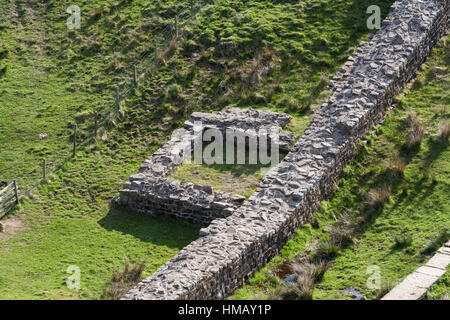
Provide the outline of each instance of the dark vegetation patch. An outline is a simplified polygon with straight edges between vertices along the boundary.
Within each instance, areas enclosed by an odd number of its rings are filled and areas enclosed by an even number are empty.
[[[133,287],[142,279],[142,275],[145,268],[145,262],[143,261],[132,263],[125,259],[124,267],[123,269],[114,271],[112,277],[110,281],[105,288],[102,297],[104,299],[119,300]]]

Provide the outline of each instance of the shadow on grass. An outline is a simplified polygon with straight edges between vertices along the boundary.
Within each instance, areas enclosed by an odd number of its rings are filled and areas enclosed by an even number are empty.
[[[407,194],[403,193],[399,195],[399,201],[396,202],[393,207],[394,210],[400,207],[406,203],[411,203],[414,199],[416,202],[418,198],[420,202],[421,201],[427,198],[434,190],[438,184],[434,181],[429,182],[429,176],[416,180],[413,185],[409,185]],[[427,173],[427,168],[430,168],[432,164],[448,147],[446,143],[444,143],[430,139],[429,142],[430,146],[429,150],[425,156],[423,160],[423,164],[421,166],[422,170]]]
[[[434,161],[444,152],[448,149],[449,145],[448,142],[439,141],[435,139],[431,138],[428,143],[429,143],[429,151],[426,155],[424,161],[424,166],[425,168],[429,168]]]
[[[125,208],[116,207],[112,207],[106,216],[98,221],[99,225],[109,231],[116,231],[125,234],[131,235],[143,241],[152,243],[159,246],[165,246],[172,248],[181,249],[198,238],[201,226],[172,218],[163,216],[144,214],[135,212]]]

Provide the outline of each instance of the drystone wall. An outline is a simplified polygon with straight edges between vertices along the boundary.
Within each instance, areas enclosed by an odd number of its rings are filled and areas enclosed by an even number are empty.
[[[248,138],[253,130],[256,137],[263,129],[267,134],[268,140],[271,140],[272,132],[275,129],[277,141],[276,142],[281,150],[285,151],[289,151],[293,141],[293,133],[281,130],[291,121],[291,117],[287,114],[251,109],[243,109],[229,108],[224,111],[217,113],[218,114],[194,112],[189,120],[184,123],[187,130],[194,130],[195,121],[201,123],[204,129],[216,129],[224,133],[231,128],[235,129],[233,134]]]
[[[375,36],[355,53],[331,82],[332,93],[330,98],[315,115],[307,130],[284,160],[266,175],[257,191],[229,217],[216,219],[206,228],[201,230],[201,237],[187,246],[176,256],[126,294],[124,299],[222,299],[229,295],[251,275],[266,263],[295,234],[295,230],[310,218],[322,199],[330,195],[332,187],[337,180],[343,167],[354,155],[355,146],[374,124],[383,120],[385,110],[393,98],[412,77],[429,54],[432,47],[446,31],[449,21],[449,0],[402,0],[394,3],[392,10]]]
[[[293,143],[293,134],[282,130],[292,118],[286,114],[246,109],[229,108],[224,111],[215,114],[205,113],[193,113],[192,117],[185,123],[185,129],[177,130],[169,141],[151,157],[142,164],[138,174],[132,176],[120,191],[119,204],[144,213],[162,214],[206,225],[215,219],[228,217],[244,202],[245,198],[239,195],[221,192],[215,192],[212,187],[174,180],[169,177],[170,172],[178,166],[182,164],[186,156],[192,152],[195,139],[202,139],[205,131],[209,129],[216,129],[222,133],[222,137],[226,137],[226,131],[231,130],[234,135],[244,138],[252,136],[256,139],[261,138],[271,141],[272,130],[279,133],[275,142],[282,149],[288,149]],[[195,127],[195,123],[200,124],[198,132]]]

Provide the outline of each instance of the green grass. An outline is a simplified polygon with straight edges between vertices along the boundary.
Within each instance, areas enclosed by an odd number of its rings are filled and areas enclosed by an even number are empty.
[[[117,150],[107,142],[87,151],[80,151],[76,158],[69,161],[60,169],[49,175],[49,182],[44,184],[18,207],[12,214],[20,218],[25,224],[25,228],[14,235],[0,239],[1,282],[6,284],[0,290],[0,297],[7,299],[95,299],[100,297],[104,287],[110,279],[113,271],[122,266],[125,258],[136,261],[142,259],[146,260],[145,276],[150,275],[185,246],[198,237],[198,226],[167,218],[128,213],[124,210],[111,208],[111,201],[131,174],[135,173],[149,151],[143,143],[135,142]],[[69,265],[78,265],[81,270],[81,292],[69,291],[65,284],[66,270]]]
[[[41,164],[45,156],[51,164],[64,164],[61,168],[49,174],[49,181],[35,191],[33,197],[25,199],[10,215],[20,217],[27,228],[0,240],[0,297],[5,299],[22,298],[36,299],[51,298],[99,298],[113,271],[121,267],[125,256],[132,260],[147,259],[145,275],[150,274],[197,236],[198,227],[168,219],[138,215],[110,210],[110,203],[129,176],[137,171],[143,160],[168,139],[173,129],[181,126],[193,111],[214,111],[229,105],[260,108],[289,112],[296,119],[292,129],[298,137],[309,122],[310,113],[327,95],[324,86],[362,39],[367,38],[364,12],[369,5],[380,4],[384,16],[391,2],[370,0],[250,1],[219,1],[202,12],[197,23],[185,30],[176,49],[161,62],[159,70],[141,81],[141,85],[123,104],[124,115],[116,125],[108,128],[108,140],[91,141],[93,119],[88,114],[98,108],[108,109],[113,101],[115,87],[129,75],[130,65],[139,55],[150,47],[157,33],[170,23],[178,9],[188,1],[77,1],[82,10],[82,28],[78,31],[67,31],[65,10],[71,1],[0,0],[0,52],[7,50],[8,54],[0,54],[0,182],[19,177],[19,187],[30,186],[39,180]],[[70,264],[79,265],[82,276],[82,289],[79,293],[68,290],[65,284],[66,270]],[[72,127],[76,122],[79,127],[79,141],[87,141],[75,158],[70,158]],[[37,134],[47,132],[49,137],[39,141]]]
[[[448,300],[450,296],[450,272],[449,274],[450,267],[448,267],[446,272],[443,277],[440,278],[437,283],[434,284],[428,291],[426,296],[425,297],[426,300]]]
[[[187,244],[197,237],[198,228],[166,218],[147,216],[119,211],[111,211],[101,219],[88,219],[84,217],[57,217],[35,220],[36,225],[30,226],[2,244],[0,251],[2,263],[0,267],[0,281],[1,285],[0,296],[5,299],[98,299],[114,270],[122,267],[124,259],[128,258],[133,261],[144,259],[146,263],[144,276],[149,276]],[[66,288],[67,268],[72,265],[79,266],[81,273],[81,290],[77,292]],[[29,219],[28,204],[20,208],[27,213]]]
[[[167,134],[159,129],[179,127],[192,111],[218,110],[227,105],[262,108],[290,112],[297,121],[293,128],[298,137],[308,123],[310,114],[306,111],[328,95],[323,89],[329,79],[366,34],[364,12],[370,1],[324,1],[312,0],[277,3],[264,1],[236,1],[232,7],[228,1],[217,1],[202,12],[196,25],[187,28],[174,53],[165,60],[158,72],[141,81],[141,88],[129,97],[122,107],[127,114],[120,122],[120,127],[138,137],[161,135],[164,140]],[[103,1],[81,1],[77,4],[82,10],[82,26],[80,31],[67,30],[64,12],[70,1],[49,1],[45,2],[17,0],[12,2],[3,0],[0,5],[4,14],[0,35],[3,49],[9,51],[5,62],[9,69],[0,81],[2,111],[0,115],[1,145],[8,143],[8,150],[3,151],[0,160],[0,178],[5,181],[25,175],[22,184],[38,178],[43,157],[48,158],[50,165],[70,155],[73,124],[77,121],[79,128],[78,140],[84,141],[92,135],[93,117],[87,115],[95,109],[110,109],[116,86],[131,75],[131,64],[141,54],[147,50],[158,32],[171,23],[176,12],[187,5],[187,1],[121,1],[114,3]],[[388,3],[380,1],[383,13],[387,13]],[[49,137],[41,141],[36,137],[44,131]],[[179,88],[174,97],[167,88],[175,87]],[[128,140],[120,137],[119,142]]]
[[[315,285],[313,299],[352,299],[342,290],[351,288],[359,291],[368,299],[380,298],[380,292],[366,286],[369,275],[366,269],[372,265],[380,266],[382,287],[391,287],[426,262],[443,241],[442,236],[450,226],[450,153],[448,142],[440,141],[437,136],[439,122],[449,121],[450,87],[450,78],[448,70],[450,63],[449,49],[450,37],[446,37],[434,48],[432,56],[412,84],[407,86],[405,93],[397,98],[398,106],[390,112],[384,124],[379,127],[374,134],[367,137],[367,142],[354,162],[344,168],[343,176],[331,201],[323,201],[312,222],[297,230],[296,237],[285,245],[280,254],[254,275],[243,288],[236,291],[233,299],[269,298],[281,285],[283,266],[295,257],[309,255],[314,251],[315,241],[328,239],[330,235],[325,230],[342,214],[352,217],[357,226],[356,243],[344,246],[333,259],[332,265],[320,282]],[[408,112],[415,112],[428,132],[419,149],[411,150],[405,149],[406,120]],[[368,191],[382,187],[391,187],[391,196],[384,206],[373,208],[368,205]],[[392,175],[392,168],[397,151],[407,164],[403,175]],[[441,294],[447,283],[445,279],[437,287],[431,297]],[[435,250],[427,250],[431,245]]]
[[[244,164],[242,165],[223,165],[217,164],[211,165],[190,163],[192,164],[185,164],[177,168],[171,175],[172,178],[181,181],[185,181],[201,185],[211,185],[215,191],[233,193],[241,195],[247,198],[253,194],[260,181],[264,176],[264,171],[261,171],[262,167],[257,165]]]
[[[224,146],[222,157],[222,164],[215,163],[209,165],[205,163],[196,163],[195,160],[190,163],[183,164],[170,173],[170,177],[176,180],[189,182],[201,185],[211,185],[215,191],[238,194],[248,198],[254,193],[260,182],[267,172],[272,167],[272,163],[265,165],[258,161],[254,164],[249,164],[249,150],[248,145],[245,149],[245,160],[243,164],[238,164],[238,148],[235,147],[234,154],[234,162],[231,164],[227,164],[226,146]],[[286,156],[286,152],[281,151],[275,165],[281,161]],[[215,149],[211,155],[214,157]],[[192,156],[195,157],[194,153]]]

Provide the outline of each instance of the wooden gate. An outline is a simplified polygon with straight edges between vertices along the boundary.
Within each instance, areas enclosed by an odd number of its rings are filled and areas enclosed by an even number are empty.
[[[17,181],[15,180],[2,190],[0,192],[0,219],[4,216],[19,202],[18,189]]]

